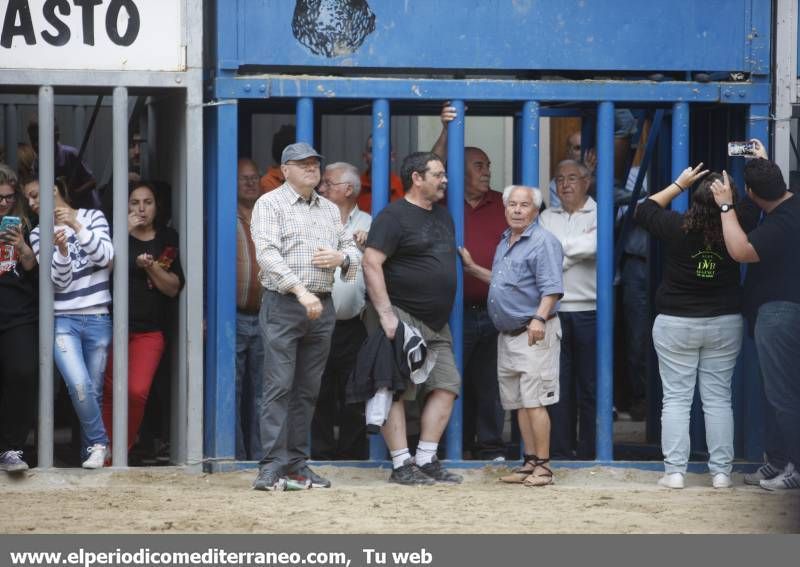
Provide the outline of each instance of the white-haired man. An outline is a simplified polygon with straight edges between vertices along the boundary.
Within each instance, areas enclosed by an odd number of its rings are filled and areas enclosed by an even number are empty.
[[[362,408],[355,404],[349,405],[345,403],[345,387],[347,379],[355,364],[358,350],[368,335],[361,317],[366,301],[366,289],[362,272],[358,273],[355,282],[344,281],[341,277],[341,270],[337,267],[332,290],[332,298],[336,315],[336,321],[331,341],[331,347],[323,374],[311,431],[312,438],[311,449],[312,457],[317,460],[358,460],[367,458],[367,442],[365,421]],[[338,206],[345,231],[352,236],[362,250],[372,220],[370,215],[359,209],[357,204],[362,186],[358,170],[354,165],[344,162],[336,162],[326,166],[318,193]],[[338,424],[338,440],[334,434]]]
[[[505,410],[516,410],[525,450],[523,466],[500,479],[511,483],[522,483],[528,486],[543,486],[553,483],[553,474],[548,466],[550,445],[550,421],[547,407],[559,402],[559,381],[558,368],[561,326],[557,314],[558,302],[563,294],[562,277],[562,251],[559,241],[536,221],[543,197],[537,188],[511,185],[503,191],[503,200],[508,226],[496,250],[491,271],[476,264],[466,249],[460,249],[466,272],[490,284],[488,300],[488,311],[498,332],[498,378],[501,402]]]

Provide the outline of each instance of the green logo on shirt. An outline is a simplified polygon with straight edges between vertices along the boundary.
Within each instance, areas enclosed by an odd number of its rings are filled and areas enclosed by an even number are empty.
[[[696,261],[696,276],[701,279],[715,279],[717,275],[719,261],[722,260],[722,256],[718,254],[709,248],[705,248],[707,249],[700,251],[691,257]]]

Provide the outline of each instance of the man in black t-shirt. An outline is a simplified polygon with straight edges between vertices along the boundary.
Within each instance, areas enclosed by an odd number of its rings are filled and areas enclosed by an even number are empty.
[[[448,422],[461,382],[452,351],[452,339],[447,322],[453,303],[456,289],[456,250],[454,224],[446,209],[436,203],[443,197],[447,182],[443,163],[437,155],[429,152],[416,152],[406,157],[401,168],[401,177],[406,194],[404,199],[393,202],[373,220],[362,263],[368,293],[380,321],[380,327],[389,339],[393,339],[400,320],[417,328],[426,342],[429,356],[436,356],[435,363],[425,383],[418,388],[409,382],[403,399],[415,399],[418,390],[426,398],[422,412],[420,440],[413,461],[408,448],[403,400],[394,400],[382,431],[393,460],[393,471],[389,480],[399,484],[431,484],[435,482],[460,483],[463,478],[444,469],[436,458],[438,444]],[[376,325],[370,332],[382,332]]]
[[[720,207],[725,244],[731,257],[740,262],[750,264],[745,282],[745,312],[754,328],[754,336],[764,382],[764,390],[777,427],[777,438],[767,440],[766,446],[776,448],[780,454],[785,455],[784,464],[777,461],[775,451],[766,453],[768,462],[746,481],[770,490],[800,489],[800,434],[800,379],[796,370],[800,364],[800,271],[800,200],[788,191],[780,170],[775,163],[768,161],[762,144],[755,140],[759,157],[748,162],[744,171],[747,194],[765,212],[765,218],[757,228],[748,234],[743,231],[732,208],[731,187],[725,172],[723,182],[717,181],[711,186],[716,202]]]

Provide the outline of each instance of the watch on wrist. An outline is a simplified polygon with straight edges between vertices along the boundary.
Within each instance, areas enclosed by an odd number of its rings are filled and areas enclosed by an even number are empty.
[[[724,203],[719,206],[721,212],[724,213],[730,211],[734,209],[734,205],[728,203]]]

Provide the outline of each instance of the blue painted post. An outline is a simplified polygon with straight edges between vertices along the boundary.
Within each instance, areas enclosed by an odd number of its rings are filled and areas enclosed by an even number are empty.
[[[298,99],[296,103],[296,142],[304,142],[314,146],[314,102],[312,98],[306,97]]]
[[[673,104],[672,125],[672,164],[671,168],[672,176],[672,180],[676,179],[685,168],[689,166],[689,105],[685,102],[677,102]],[[688,208],[689,197],[688,192],[684,192],[673,200],[671,204],[672,209],[679,212],[685,212]]]
[[[613,457],[613,379],[614,293],[613,287],[614,269],[614,103],[605,101],[598,104],[597,129],[597,214],[597,360],[596,459],[600,461],[611,461]]]
[[[465,106],[463,100],[453,100],[450,105],[456,108],[457,118],[448,124],[447,171],[448,184],[447,205],[455,225],[456,243],[458,247],[464,246],[464,144]],[[452,335],[455,359],[459,372],[463,377],[463,269],[459,255],[457,255],[457,287],[455,299],[449,322]],[[446,433],[446,458],[450,460],[461,460],[463,451],[463,409],[462,405],[463,389],[462,384],[462,395],[456,400]]]
[[[391,129],[390,105],[388,99],[377,99],[373,101],[372,120],[372,164],[371,171],[372,193],[372,216],[377,215],[389,202],[390,175]]]
[[[237,181],[237,134],[238,106],[234,104],[223,104],[210,109],[211,117],[208,137],[212,150],[211,168],[209,172],[207,293],[208,327],[206,362],[207,373],[205,387],[205,453],[208,458],[218,460],[233,460],[235,456],[235,435],[236,409],[235,405],[236,269],[234,260],[236,252],[236,194],[230,189]]]
[[[371,171],[372,193],[372,212],[373,219],[389,202],[390,172],[389,168],[391,143],[390,138],[390,128],[391,118],[389,101],[385,99],[377,99],[373,101],[372,124],[372,160]],[[388,457],[387,447],[381,435],[370,435],[369,440],[369,460],[382,461]]]
[[[539,182],[539,124],[540,110],[538,101],[526,101],[523,105],[521,120],[521,184],[538,188]],[[544,188],[543,193],[548,190]]]

